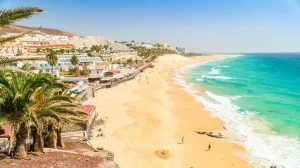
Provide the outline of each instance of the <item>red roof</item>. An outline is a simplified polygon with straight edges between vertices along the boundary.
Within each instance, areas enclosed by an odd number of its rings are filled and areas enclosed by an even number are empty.
[[[4,134],[0,135],[0,138],[6,138],[10,137],[10,135],[11,129],[9,124],[4,125],[0,126],[0,129],[4,130]]]
[[[86,113],[88,115],[90,115],[93,110],[95,106],[93,105],[85,105],[75,108],[76,111],[80,111]]]
[[[111,70],[108,72],[111,72],[115,74],[121,72],[118,70]]]

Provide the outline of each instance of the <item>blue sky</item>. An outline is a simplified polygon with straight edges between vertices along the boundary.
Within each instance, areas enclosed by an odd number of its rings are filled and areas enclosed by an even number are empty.
[[[189,51],[194,50],[199,52],[214,53],[266,52],[300,52],[300,0],[85,0],[0,0],[0,9],[6,9],[21,6],[35,6],[45,9],[43,13],[28,20],[20,22],[20,24],[30,26],[40,26],[59,29],[85,36],[89,35],[100,36],[117,40],[131,40],[153,42],[165,42],[170,43],[174,46],[186,47]]]

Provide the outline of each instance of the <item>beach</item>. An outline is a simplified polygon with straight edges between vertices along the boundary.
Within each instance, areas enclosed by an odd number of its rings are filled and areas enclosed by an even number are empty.
[[[220,119],[212,117],[210,111],[206,110],[202,104],[198,102],[178,85],[174,79],[174,70],[189,65],[217,59],[221,59],[232,56],[220,55],[214,55],[189,58],[177,55],[166,55],[159,57],[153,68],[149,68],[132,80],[109,89],[99,90],[93,100],[95,102],[99,116],[105,123],[97,126],[96,131],[100,128],[104,136],[100,137],[93,137],[91,142],[94,147],[102,147],[113,152],[115,156],[115,162],[119,164],[121,168],[148,168],[185,167],[190,168],[207,167],[211,168],[218,167],[239,167],[237,168],[251,167],[247,162],[235,154],[245,152],[243,147],[229,142],[224,139],[220,139],[198,134],[194,131],[218,132],[222,133],[224,130],[224,124]],[[210,143],[211,149],[207,150]]]

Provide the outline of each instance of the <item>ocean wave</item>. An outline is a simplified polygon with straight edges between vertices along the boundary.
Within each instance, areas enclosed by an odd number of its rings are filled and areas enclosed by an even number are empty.
[[[209,73],[210,74],[214,74],[215,75],[220,74],[221,70],[220,69],[216,69],[214,66],[214,69],[213,67]]]
[[[213,79],[219,79],[224,80],[228,80],[233,79],[231,77],[221,76],[211,76],[203,75],[202,78]]]
[[[239,95],[237,96],[230,96],[226,98],[229,98],[231,100],[238,100],[242,98],[248,97],[252,97],[253,96],[245,95]]]
[[[218,68],[229,68],[231,66],[215,66]]]
[[[300,161],[298,158],[300,155],[300,143],[298,140],[280,136],[274,133],[267,122],[261,118],[257,117],[257,112],[252,112],[246,111],[242,113],[239,112],[240,108],[232,103],[232,100],[238,99],[244,97],[248,97],[247,95],[237,96],[233,96],[229,97],[217,95],[207,91],[205,93],[209,99],[204,98],[196,94],[194,88],[183,84],[185,90],[195,97],[196,100],[204,104],[204,105],[208,110],[212,111],[214,116],[219,118],[223,120],[226,124],[225,126],[232,136],[230,140],[241,145],[245,147],[247,154],[247,158],[248,162],[256,167],[269,167],[275,165],[280,168],[289,167],[299,167]]]
[[[200,79],[196,79],[196,81],[203,82],[205,80],[201,78]]]

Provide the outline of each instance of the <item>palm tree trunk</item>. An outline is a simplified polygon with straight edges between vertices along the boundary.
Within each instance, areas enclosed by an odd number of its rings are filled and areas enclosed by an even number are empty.
[[[61,134],[62,132],[62,130],[61,125],[57,130],[57,146],[60,147],[64,148],[64,144],[63,139]]]
[[[55,132],[53,124],[49,124],[48,129],[49,133],[48,144],[49,148],[53,148],[56,149],[57,147],[57,134]]]
[[[33,142],[32,151],[37,152],[44,152],[43,138],[42,137],[40,129],[35,127],[33,127],[32,126],[31,131],[33,138]]]
[[[52,65],[52,75],[54,75],[54,65]]]
[[[19,159],[26,158],[27,158],[26,144],[26,140],[28,136],[28,130],[27,126],[25,122],[24,122],[22,123],[21,123],[19,128],[16,134],[16,145],[14,153],[16,158],[21,158]]]

